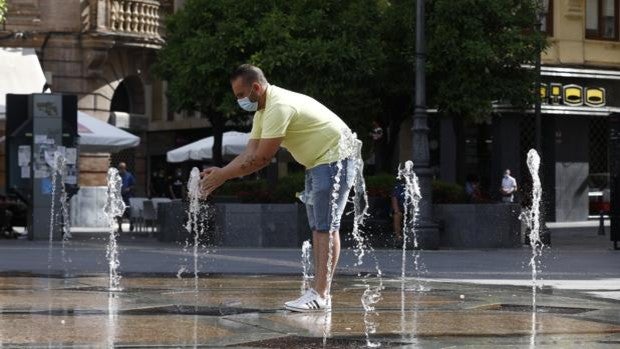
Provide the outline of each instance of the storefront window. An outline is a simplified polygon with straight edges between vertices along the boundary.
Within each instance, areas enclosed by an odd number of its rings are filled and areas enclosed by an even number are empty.
[[[618,39],[618,7],[619,0],[586,0],[586,38],[593,39],[607,39],[614,40]]]
[[[602,28],[602,37],[610,39],[616,39],[616,23],[617,19],[616,12],[616,0],[603,0],[602,22],[601,20]]]
[[[553,0],[543,0],[542,2],[543,8],[543,12],[541,16],[541,31],[545,33],[549,36],[553,35]]]

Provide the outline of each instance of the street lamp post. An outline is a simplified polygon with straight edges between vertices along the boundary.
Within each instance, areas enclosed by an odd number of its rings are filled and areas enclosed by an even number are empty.
[[[426,88],[425,70],[426,58],[425,17],[425,0],[417,0],[416,9],[416,46],[415,97],[412,127],[412,158],[414,165],[414,169],[418,177],[421,192],[423,199],[420,203],[418,216],[415,228],[420,249],[437,249],[439,244],[439,235],[437,226],[432,219],[432,192],[431,188],[433,172],[430,168],[430,158],[428,137],[429,129],[427,123]]]
[[[536,56],[535,65],[535,103],[534,107],[535,123],[535,146],[536,150],[542,158],[542,131],[541,108],[541,97],[540,93],[541,87],[541,57],[542,49],[539,44]],[[539,7],[537,13],[537,33],[540,34],[542,33],[542,16],[543,14],[541,10],[542,4],[538,3]]]
[[[536,54],[535,67],[535,102],[534,106],[535,126],[535,148],[544,163],[542,139],[542,123],[541,106],[542,100],[540,92],[541,88],[541,67],[542,43],[539,43],[538,49]],[[542,243],[549,246],[551,243],[551,238],[550,231],[546,225],[546,219],[547,213],[546,208],[544,208],[540,215],[541,239]],[[545,14],[543,10],[543,2],[539,0],[538,4],[536,29],[538,34],[542,36],[542,21]],[[540,178],[544,186],[544,173],[545,166],[541,166]],[[543,201],[546,196],[555,194],[553,193],[546,193],[543,189]]]

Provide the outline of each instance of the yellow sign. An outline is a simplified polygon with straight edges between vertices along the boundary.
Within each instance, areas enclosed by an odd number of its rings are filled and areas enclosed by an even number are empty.
[[[551,83],[550,86],[550,103],[555,105],[560,104],[562,96],[562,85],[558,83]]]
[[[606,105],[606,92],[604,88],[600,87],[584,87],[574,84],[563,85],[559,83],[554,83],[544,84],[544,83],[540,85],[540,96],[543,102],[554,105],[558,105],[562,104],[572,106],[579,106],[586,105],[592,107],[600,107]]]
[[[543,101],[548,97],[548,93],[547,84],[543,83],[541,83],[540,86],[540,97]]]
[[[564,104],[572,106],[578,106],[583,105],[583,88],[578,85],[570,84],[572,85],[567,85],[563,86],[563,98]]]
[[[587,87],[585,89],[585,104],[589,106],[596,107],[602,106],[606,104],[605,95],[605,88]]]

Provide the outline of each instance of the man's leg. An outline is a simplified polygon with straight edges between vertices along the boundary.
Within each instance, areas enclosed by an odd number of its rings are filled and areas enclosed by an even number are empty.
[[[315,284],[314,288],[317,293],[323,297],[325,297],[329,294],[328,285],[329,285],[327,272],[329,259],[329,246],[330,234],[323,232],[313,231],[313,245],[315,261]],[[337,231],[331,233],[333,237],[332,248],[332,263],[330,279],[332,279],[339,259],[340,249],[340,243],[339,232]]]

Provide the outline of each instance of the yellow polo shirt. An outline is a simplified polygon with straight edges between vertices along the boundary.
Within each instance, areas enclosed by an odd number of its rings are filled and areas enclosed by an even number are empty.
[[[352,134],[347,125],[334,113],[314,99],[308,96],[290,91],[273,85],[269,85],[266,92],[267,94],[265,108],[258,111],[254,114],[252,131],[250,135],[250,139],[266,139],[283,137],[282,147],[286,148],[298,162],[308,169],[319,165],[333,162],[345,158],[346,154],[338,151],[341,135]]]

